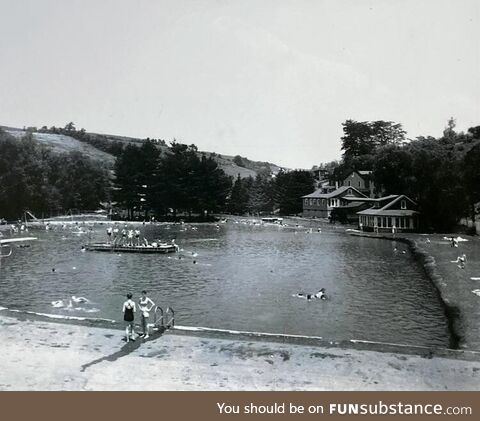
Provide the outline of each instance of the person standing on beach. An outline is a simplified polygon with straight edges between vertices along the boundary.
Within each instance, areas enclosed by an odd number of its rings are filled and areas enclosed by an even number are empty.
[[[142,312],[142,316],[141,317],[142,323],[143,335],[142,335],[145,339],[149,337],[148,330],[148,323],[150,311],[154,308],[155,304],[147,295],[147,291],[143,290],[142,292],[142,296],[139,301],[139,307]]]
[[[136,305],[132,298],[132,294],[128,292],[127,296],[127,301],[124,302],[123,306],[124,320],[126,323],[126,340],[128,343],[130,339],[135,340],[134,335],[134,314],[136,311]]]

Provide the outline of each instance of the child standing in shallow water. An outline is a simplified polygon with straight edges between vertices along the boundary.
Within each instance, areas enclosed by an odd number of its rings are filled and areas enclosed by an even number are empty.
[[[134,314],[136,311],[136,305],[132,298],[132,294],[128,292],[127,296],[127,301],[124,302],[123,306],[124,320],[126,323],[126,340],[128,343],[130,339],[135,340],[134,335]]]

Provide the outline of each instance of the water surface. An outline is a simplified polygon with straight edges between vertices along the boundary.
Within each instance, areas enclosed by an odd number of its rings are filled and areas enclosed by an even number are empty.
[[[47,313],[122,320],[121,310],[125,293],[131,291],[137,301],[142,289],[147,289],[151,297],[162,307],[171,306],[176,310],[176,324],[264,332],[320,336],[332,340],[356,339],[442,347],[448,346],[448,329],[442,305],[435,289],[403,244],[350,236],[341,229],[327,226],[320,232],[309,233],[303,228],[283,228],[275,225],[261,226],[238,221],[225,224],[171,225],[147,225],[141,227],[142,234],[151,241],[156,238],[167,240],[175,239],[183,251],[173,255],[144,255],[123,253],[81,252],[81,246],[91,237],[91,241],[105,241],[106,225],[94,225],[90,234],[76,235],[69,229],[30,231],[40,239],[27,248],[15,248],[12,257],[3,260],[0,272],[1,306],[17,309]],[[78,309],[54,308],[50,302],[63,299],[66,304],[72,295],[88,297],[94,304],[73,304]],[[315,292],[322,287],[326,288],[329,299],[310,302],[291,296],[299,292]]]

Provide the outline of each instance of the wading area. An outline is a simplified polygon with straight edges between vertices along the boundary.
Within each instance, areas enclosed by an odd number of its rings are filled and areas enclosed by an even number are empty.
[[[410,234],[398,234],[394,236],[390,234],[354,233],[357,235],[384,240],[384,239],[408,244],[413,254],[423,266],[427,276],[436,287],[444,305],[451,335],[451,347],[461,349],[480,350],[480,302],[480,241],[479,237],[465,236],[461,237],[456,234],[434,234],[430,235]]]

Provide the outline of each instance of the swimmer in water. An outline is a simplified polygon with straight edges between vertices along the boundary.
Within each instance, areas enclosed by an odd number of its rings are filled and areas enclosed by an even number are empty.
[[[300,298],[304,298],[310,301],[314,299],[319,299],[326,300],[327,298],[326,294],[325,293],[325,288],[321,288],[317,293],[313,294],[297,293],[299,294],[293,295]]]
[[[462,269],[465,269],[465,265],[467,260],[465,254],[461,255],[463,256],[458,256],[456,261],[454,262],[459,263],[458,267]]]
[[[72,296],[71,299],[73,302],[78,303],[90,303],[90,302],[87,298],[83,297],[80,297]]]

